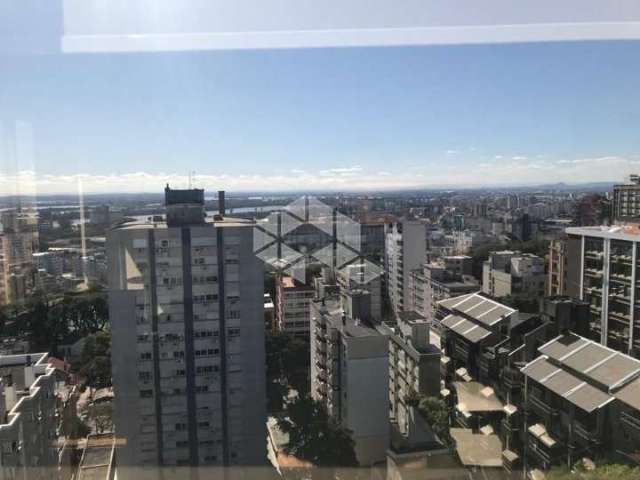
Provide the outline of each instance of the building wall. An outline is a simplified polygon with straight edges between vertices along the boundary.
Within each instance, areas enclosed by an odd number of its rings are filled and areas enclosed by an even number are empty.
[[[163,228],[129,227],[112,230],[108,236],[110,287],[109,303],[113,337],[112,356],[115,399],[115,425],[118,436],[127,438],[127,446],[121,449],[118,460],[120,465],[241,464],[259,464],[264,459],[265,403],[255,399],[265,399],[263,292],[262,265],[252,252],[252,229],[248,227],[202,225],[198,226]]]
[[[347,365],[343,372],[343,385],[342,390],[346,395],[346,401],[342,401],[342,422],[344,426],[352,431],[355,444],[356,455],[360,465],[369,465],[385,460],[389,443],[388,362],[388,339],[382,335],[377,337],[351,338],[345,340],[345,356]]]

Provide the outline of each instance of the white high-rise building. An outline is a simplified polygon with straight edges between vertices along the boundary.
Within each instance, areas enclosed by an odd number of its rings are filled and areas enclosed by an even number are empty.
[[[311,394],[313,398],[323,403],[331,417],[352,432],[356,456],[361,466],[371,465],[385,460],[390,439],[389,412],[389,340],[370,323],[359,319],[368,316],[368,303],[353,302],[354,310],[347,315],[337,297],[327,297],[311,303]],[[365,308],[363,313],[356,310],[361,306]]]
[[[173,190],[166,188],[167,218],[153,217],[153,221],[120,224],[109,232],[107,243],[109,263],[109,303],[112,334],[112,356],[116,435],[126,443],[118,450],[118,477],[136,471],[126,467],[188,465],[226,466],[260,464],[264,461],[266,432],[264,324],[263,309],[263,265],[253,252],[252,223],[216,215],[211,221],[204,216],[204,192],[200,190]]]
[[[413,221],[402,221],[391,225],[387,228],[385,247],[386,279],[387,295],[392,308],[397,313],[404,311],[411,304],[411,293],[409,287],[409,283],[412,270],[419,268],[426,261],[426,228],[424,223]]]

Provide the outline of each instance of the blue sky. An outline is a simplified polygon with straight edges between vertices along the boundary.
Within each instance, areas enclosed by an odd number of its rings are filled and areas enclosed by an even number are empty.
[[[73,192],[80,177],[85,191],[159,191],[166,180],[178,186],[195,170],[198,186],[236,190],[323,188],[395,188],[439,185],[458,186],[621,180],[630,172],[640,171],[640,41],[396,47],[113,54],[12,55],[0,58],[0,192],[7,194],[17,178],[36,183],[39,193]]]

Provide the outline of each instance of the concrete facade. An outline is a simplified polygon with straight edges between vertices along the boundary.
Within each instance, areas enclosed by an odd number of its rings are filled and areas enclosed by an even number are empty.
[[[118,475],[125,474],[127,466],[216,465],[250,465],[263,463],[265,456],[265,370],[263,296],[263,265],[254,254],[251,223],[216,216],[213,221],[205,221],[201,203],[179,203],[165,221],[136,222],[119,225],[108,233],[107,245],[109,262],[109,303],[112,333],[112,362],[115,399],[114,417],[117,437],[126,439],[126,445],[118,453]]]
[[[407,309],[411,301],[409,285],[411,272],[421,266],[426,260],[426,227],[424,223],[412,221],[404,221],[388,225],[385,242],[385,267],[387,294],[390,304],[394,312],[398,313]]]
[[[57,444],[57,417],[55,389],[55,369],[48,363],[48,353],[27,354],[0,356],[0,392],[1,396],[0,407],[0,416],[4,422],[0,425],[0,475],[3,480],[45,480],[56,474],[58,457]]]
[[[311,396],[325,405],[330,416],[351,431],[359,464],[365,466],[384,461],[389,443],[389,407],[388,338],[365,322],[346,317],[337,298],[312,301],[311,366]]]

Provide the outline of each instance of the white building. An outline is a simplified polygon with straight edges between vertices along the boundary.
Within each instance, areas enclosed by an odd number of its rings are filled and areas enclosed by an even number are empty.
[[[424,223],[412,221],[402,221],[388,226],[385,247],[386,279],[387,294],[391,305],[396,313],[404,311],[410,302],[410,295],[409,284],[411,271],[420,267],[426,261],[426,228]]]
[[[334,298],[312,301],[311,370],[311,396],[325,405],[330,416],[352,432],[357,459],[361,466],[371,465],[385,460],[389,441],[389,388],[388,339],[365,321],[356,320],[345,315],[339,301]],[[352,312],[355,318],[361,316],[356,312]]]
[[[438,396],[440,391],[440,351],[438,347],[430,343],[429,324],[424,317],[415,312],[401,312],[395,322],[384,322],[377,329],[389,338],[389,388],[390,420],[402,436],[406,438],[410,444],[415,437],[423,439],[425,433],[415,411],[407,403],[406,398],[415,393],[428,396]]]
[[[125,223],[113,228],[108,235],[107,245],[109,262],[109,303],[112,333],[112,357],[116,435],[126,443],[118,451],[118,476],[124,475],[128,466],[212,465],[217,466],[262,464],[265,452],[265,369],[263,299],[263,265],[253,253],[253,228],[250,222],[215,216],[212,222],[204,217],[204,192],[200,190],[172,190],[166,187],[167,220]]]
[[[410,285],[411,297],[410,310],[418,312],[428,321],[434,322],[438,301],[455,296],[478,291],[481,287],[471,274],[471,257],[463,256],[446,256],[438,260],[424,265],[419,269],[412,271],[410,279]]]
[[[8,480],[43,480],[51,478],[56,472],[58,456],[57,447],[57,417],[55,389],[56,383],[54,369],[49,363],[47,353],[26,354],[0,356],[0,419],[0,478]]]
[[[275,323],[277,330],[284,333],[307,339],[309,335],[310,302],[314,295],[314,291],[313,287],[299,283],[291,277],[287,276],[281,276],[276,279]]]
[[[640,298],[637,287],[640,280],[638,256],[640,252],[640,226],[630,225],[606,227],[571,227],[566,229],[567,236],[565,252],[566,260],[564,266],[566,270],[565,289],[567,294],[577,297],[590,303],[591,317],[591,338],[604,345],[640,359]]]
[[[546,278],[544,260],[536,255],[506,250],[497,252],[491,252],[488,260],[483,263],[483,273],[482,292],[497,298],[513,295],[523,294],[530,298],[536,298],[543,297],[545,293],[545,284]]]

